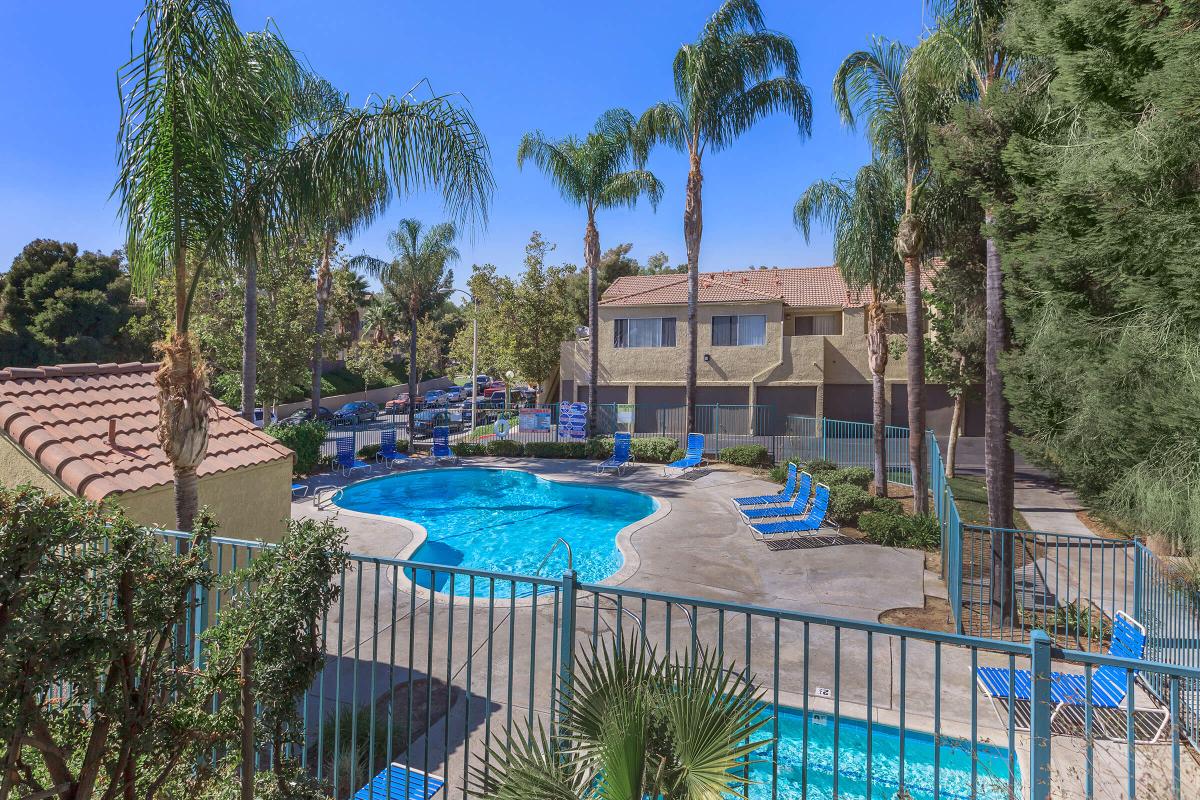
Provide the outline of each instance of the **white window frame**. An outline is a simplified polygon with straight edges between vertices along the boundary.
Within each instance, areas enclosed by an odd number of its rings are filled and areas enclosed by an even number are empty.
[[[716,347],[732,347],[765,346],[767,338],[767,314],[740,314],[738,315],[713,315],[710,319],[710,345]],[[761,332],[762,330],[761,341],[752,341],[748,342],[742,341],[745,337],[743,320],[747,321],[762,320]],[[719,344],[717,340],[717,320],[734,320],[730,329],[733,341]]]

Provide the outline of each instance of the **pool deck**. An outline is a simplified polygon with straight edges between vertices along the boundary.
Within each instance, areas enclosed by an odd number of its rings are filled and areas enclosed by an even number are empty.
[[[731,505],[730,497],[777,492],[777,485],[740,471],[719,466],[668,479],[659,466],[640,465],[620,477],[596,478],[592,461],[477,458],[464,460],[464,465],[524,469],[554,480],[600,482],[650,494],[669,504],[669,511],[634,531],[626,544],[627,566],[606,582],[643,590],[870,622],[891,608],[921,607],[925,595],[945,591],[935,575],[925,571],[924,553],[825,536],[804,543],[813,546],[779,551],[753,539]],[[935,707],[941,735],[968,739],[973,727],[983,741],[1006,745],[1007,731],[985,697],[975,691],[969,650],[879,634],[871,647],[863,632],[815,625],[787,624],[772,631],[768,618],[748,624],[729,615],[679,613],[666,617],[653,604],[641,623],[648,636],[668,631],[680,642],[695,634],[706,645],[722,640],[730,650],[753,647],[752,667],[760,685],[786,705],[832,712],[827,690],[836,686],[842,714],[862,719],[869,711],[879,723],[933,731]],[[552,651],[555,619],[544,605],[532,610],[497,606],[495,618],[478,608],[454,610],[462,627],[467,617],[496,634],[495,675],[490,643],[487,650],[487,680],[481,680],[483,644],[464,638],[459,626],[450,643],[434,635],[435,617],[444,621],[449,604],[422,591],[408,596],[409,581],[401,579],[391,586],[376,571],[373,591],[365,574],[345,590],[364,598],[374,591],[375,603],[362,604],[358,619],[336,619],[338,635],[330,628],[329,649],[383,648],[390,636],[397,666],[407,659],[394,648],[397,638],[417,639],[417,655],[429,652],[428,664],[476,697],[474,705],[455,704],[427,736],[413,743],[407,755],[413,765],[448,777],[450,787],[461,785],[464,766],[479,753],[478,735],[489,725],[493,736],[513,718],[547,721],[552,668],[547,657],[535,661],[531,654]],[[293,518],[332,518],[347,529],[350,552],[390,559],[410,551],[418,531],[401,521],[329,508],[319,510],[308,498],[292,503]],[[1081,796],[1086,758],[1070,737],[1056,737],[1052,767],[1054,787],[1066,797]],[[1122,797],[1124,749],[1099,742],[1092,762],[1097,797]],[[598,619],[609,631],[632,624],[612,607],[586,608],[577,624],[577,637],[591,635]],[[1139,779],[1146,780],[1163,765],[1163,745],[1138,746]],[[1028,776],[1028,736],[1018,731],[1013,742],[1022,776]],[[1009,658],[980,651],[979,663],[1006,667]],[[1185,757],[1185,779],[1200,779],[1194,763]],[[349,483],[320,475],[312,486]],[[778,654],[779,680],[771,675],[773,646]],[[491,706],[480,701],[480,683],[487,683]],[[421,671],[427,658],[419,657],[406,667]],[[1138,708],[1149,707],[1139,690]]]

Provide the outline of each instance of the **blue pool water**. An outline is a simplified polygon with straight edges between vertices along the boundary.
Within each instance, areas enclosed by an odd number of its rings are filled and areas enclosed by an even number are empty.
[[[875,722],[871,727],[871,794],[867,795],[867,726],[865,721],[841,717],[838,724],[838,800],[894,800],[899,790],[899,730]],[[912,800],[946,800],[972,797],[972,755],[969,742],[942,736],[938,745],[931,734],[907,731],[904,738],[904,788]],[[800,800],[804,795],[804,714],[802,710],[781,708],[779,715],[778,772],[778,800]],[[807,741],[807,796],[808,800],[833,800],[833,789],[834,717],[810,712]],[[976,795],[977,800],[1004,800],[1022,794],[1019,768],[1014,758],[1014,793],[1009,795],[1009,752],[1006,748],[979,743],[976,752]],[[768,743],[754,752],[753,758],[762,760],[751,766],[750,800],[771,800],[772,748]],[[934,791],[934,751],[938,751],[939,792]],[[769,721],[758,737],[770,737],[773,729]]]
[[[624,562],[615,542],[620,529],[653,513],[658,504],[648,495],[611,487],[550,481],[517,469],[453,468],[402,473],[349,486],[340,495],[336,504],[350,510],[411,520],[427,528],[428,540],[410,557],[415,561],[490,571],[533,575],[558,536],[570,543],[574,566],[580,581],[597,582],[615,573]],[[514,590],[509,582],[475,579],[474,594],[485,597],[492,589],[497,597],[509,597]],[[449,574],[417,570],[416,583],[449,592]],[[559,577],[567,565],[566,553],[560,546],[542,569],[541,575]],[[470,581],[460,576],[454,580],[454,594],[470,595]],[[530,584],[517,584],[516,595],[531,594]]]

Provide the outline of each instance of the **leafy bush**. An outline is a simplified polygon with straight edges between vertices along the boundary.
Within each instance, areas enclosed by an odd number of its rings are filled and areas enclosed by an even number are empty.
[[[901,502],[895,498],[883,497],[874,497],[872,507],[874,511],[893,514],[903,514],[903,506]]]
[[[683,453],[676,439],[665,437],[646,437],[644,438],[633,438],[631,445],[631,455],[635,461],[653,463],[668,463],[683,457]]]
[[[719,453],[719,459],[724,462],[736,465],[749,467],[760,466],[768,463],[769,457],[767,448],[761,445],[737,445],[722,449]]]
[[[806,468],[802,463],[794,459],[785,462],[777,464],[770,469],[769,480],[783,485],[787,479],[788,464],[796,464],[798,468],[802,470]]]
[[[872,542],[885,546],[930,550],[936,550],[940,545],[940,531],[936,519],[930,516],[910,517],[887,512],[871,512],[860,515],[858,526]]]
[[[824,459],[816,459],[806,462],[797,462],[803,471],[807,471],[811,474],[834,472],[839,469],[839,465],[835,462]]]
[[[458,442],[450,445],[452,451],[456,456],[463,457],[469,457],[486,455],[486,445],[481,442]]]
[[[865,490],[872,482],[874,475],[873,469],[868,467],[849,467],[836,470],[831,476],[836,483],[854,485]]]
[[[357,451],[357,455],[359,458],[366,459],[373,459],[377,457],[381,446],[379,443],[365,445]]]
[[[528,457],[543,458],[583,459],[588,457],[590,452],[589,443],[570,441],[566,442],[550,441],[535,441],[524,443],[524,455]]]
[[[265,428],[266,433],[295,452],[293,471],[296,475],[310,474],[315,471],[321,457],[320,449],[326,438],[327,430],[325,425],[315,422],[307,422],[291,426],[272,425]]]
[[[599,437],[587,440],[586,445],[588,457],[599,459],[605,459],[611,456],[614,450],[614,439],[611,437]]]
[[[862,488],[849,484],[841,483],[830,485],[830,498],[828,510],[829,516],[835,521],[843,525],[856,525],[860,514],[871,509],[875,498]]]
[[[485,446],[486,454],[490,456],[509,457],[520,457],[524,451],[521,442],[508,439],[491,439]]]

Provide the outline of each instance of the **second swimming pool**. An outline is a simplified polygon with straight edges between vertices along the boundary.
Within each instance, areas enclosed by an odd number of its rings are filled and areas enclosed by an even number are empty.
[[[401,473],[352,485],[341,492],[336,504],[350,510],[411,520],[425,527],[429,537],[410,558],[416,561],[481,570],[532,575],[537,569],[558,537],[570,543],[574,568],[582,582],[597,582],[615,573],[624,563],[615,539],[619,530],[653,513],[659,504],[650,496],[618,488],[547,480],[519,469],[453,468]],[[508,581],[475,580],[474,594],[510,597],[514,588]],[[416,583],[449,592],[450,574],[416,570]],[[543,576],[559,577],[568,564],[565,550],[560,546],[540,570]],[[472,594],[471,582],[461,577],[455,579],[453,590],[456,595]],[[528,584],[516,584],[516,595],[529,594],[533,588]]]

